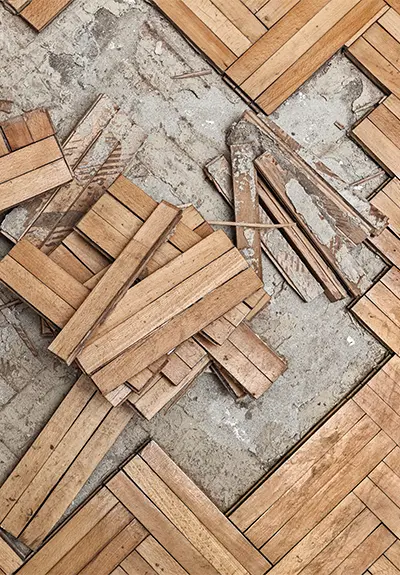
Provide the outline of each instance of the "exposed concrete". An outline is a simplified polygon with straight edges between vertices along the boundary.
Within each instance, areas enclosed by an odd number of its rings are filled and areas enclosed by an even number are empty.
[[[179,203],[193,202],[206,216],[215,219],[231,218],[231,212],[203,175],[203,164],[225,151],[225,132],[246,108],[244,104],[215,72],[206,77],[176,81],[170,78],[175,74],[208,68],[207,64],[151,6],[141,0],[75,0],[69,9],[38,37],[22,20],[0,9],[0,97],[15,100],[14,113],[40,105],[48,106],[63,138],[100,91],[108,92],[148,134],[128,175],[157,199],[163,198]],[[211,374],[204,375],[178,404],[149,423],[135,418],[90,481],[85,494],[151,434],[199,485],[224,509],[231,505],[384,357],[386,351],[352,319],[345,308],[348,301],[330,304],[323,295],[311,304],[303,304],[264,257],[264,280],[274,300],[254,322],[256,331],[289,360],[289,371],[259,400],[236,404]],[[47,341],[40,337],[38,317],[24,305],[0,313],[0,480],[22,455],[74,381],[77,374],[46,351]],[[304,147],[303,156],[312,163],[321,160],[332,172],[331,183],[341,189],[376,170],[376,166],[333,122],[338,121],[347,128],[360,116],[353,111],[379,100],[381,93],[341,55],[337,55],[272,117]],[[384,265],[363,246],[354,251],[371,280]],[[356,191],[365,197],[380,183],[376,179]]]

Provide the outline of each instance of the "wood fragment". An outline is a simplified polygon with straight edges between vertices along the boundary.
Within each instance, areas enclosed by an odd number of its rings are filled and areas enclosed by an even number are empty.
[[[219,226],[241,227],[245,228],[266,229],[276,229],[288,227],[294,227],[298,223],[294,222],[279,224],[273,224],[253,223],[243,222],[221,221],[208,221],[209,224]]]
[[[210,70],[204,70],[200,71],[197,71],[185,73],[178,75],[172,76],[172,79],[176,80],[183,79],[199,77],[209,75],[213,72]]]

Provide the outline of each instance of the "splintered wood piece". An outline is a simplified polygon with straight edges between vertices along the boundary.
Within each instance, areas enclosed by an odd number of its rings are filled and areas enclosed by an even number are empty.
[[[181,343],[200,331],[210,323],[231,309],[261,287],[261,282],[253,270],[249,269],[242,272],[216,289],[201,300],[175,317],[159,329],[142,343],[127,351],[93,375],[93,379],[103,393],[108,393],[141,371],[150,364]]]
[[[55,353],[70,365],[82,348],[84,343],[93,331],[112,311],[141,272],[158,247],[163,243],[168,235],[178,222],[181,214],[180,210],[163,201],[141,228],[114,263],[110,267],[67,325],[52,343],[49,349]]]
[[[235,144],[230,147],[232,166],[233,195],[235,214],[235,221],[242,222],[259,223],[259,207],[257,189],[257,177],[255,168],[253,164],[253,153],[252,146],[248,144]],[[238,249],[243,251],[245,257],[261,278],[262,276],[260,233],[257,229],[237,227],[236,232],[236,241]]]
[[[259,172],[281,200],[289,214],[298,224],[304,233],[317,247],[319,251],[341,279],[353,296],[360,295],[366,275],[350,252],[354,246],[344,234],[332,223],[328,213],[321,206],[320,194],[313,192],[302,173],[293,168],[291,164],[283,157],[278,159],[274,158],[268,153],[264,153],[255,163]]]
[[[151,468],[174,493],[196,516],[205,526],[220,542],[247,570],[252,575],[263,575],[269,567],[269,563],[247,540],[203,493],[162,450],[153,440],[139,454]]]
[[[42,30],[56,18],[73,0],[53,0],[50,4],[45,0],[33,0],[19,13],[38,33]]]
[[[323,293],[323,290],[311,273],[297,254],[286,240],[279,230],[270,230],[261,232],[261,245],[264,252],[292,288],[304,301],[311,301]],[[228,160],[223,156],[217,158],[208,164],[205,169],[206,173],[229,205],[233,208],[233,190],[231,169]],[[274,224],[265,211],[260,205],[260,217],[261,221],[267,224]]]

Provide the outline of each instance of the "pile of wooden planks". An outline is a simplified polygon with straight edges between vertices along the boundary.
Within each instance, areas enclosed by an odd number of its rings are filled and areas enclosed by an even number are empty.
[[[350,204],[311,168],[297,153],[297,144],[268,119],[263,119],[250,112],[246,112],[239,122],[233,127],[228,137],[231,155],[231,164],[222,156],[206,165],[206,173],[229,204],[234,208],[236,221],[272,225],[281,225],[281,229],[238,228],[237,245],[257,272],[261,271],[261,250],[263,250],[290,285],[304,301],[311,301],[324,292],[331,301],[343,299],[348,294],[358,297],[368,286],[364,272],[353,255],[354,248],[368,238],[380,236],[388,224],[388,216],[380,212],[378,204],[354,198],[354,205]]]
[[[31,306],[59,332],[49,349],[69,364],[76,360],[83,372],[90,376],[103,395],[115,406],[127,401],[148,420],[170,402],[177,399],[212,361],[220,377],[235,397],[260,397],[286,369],[286,363],[244,323],[254,317],[270,300],[260,279],[222,231],[214,232],[191,205],[183,211],[166,202],[158,203],[121,175],[77,223],[74,229],[49,254],[46,243],[39,249],[23,237],[0,263],[0,280]]]
[[[177,26],[195,46],[200,49],[247,101],[251,101],[269,115],[290,96],[342,47],[353,42],[369,25],[389,10],[389,5],[399,6],[396,0],[283,0],[178,0],[153,0],[154,4]]]
[[[5,6],[13,13],[19,15],[34,28],[37,32],[41,31],[57,17],[73,0],[53,0],[50,2],[46,0],[4,0]]]
[[[179,575],[226,575],[230,573],[241,575],[264,575],[271,565],[162,450],[155,442],[150,442],[136,455],[127,462],[120,471],[104,484],[45,544],[42,548],[27,561],[19,571],[20,575],[84,575],[152,575],[168,573]]]
[[[55,188],[69,183],[73,176],[56,137],[53,125],[46,109],[37,109],[11,119],[0,124],[0,212],[5,212],[16,205],[24,204],[30,200],[41,197]]]

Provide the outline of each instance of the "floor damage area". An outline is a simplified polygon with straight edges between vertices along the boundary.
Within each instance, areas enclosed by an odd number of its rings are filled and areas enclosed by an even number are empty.
[[[2,67],[0,111],[1,300],[0,313],[0,575],[25,574],[225,574],[400,573],[399,425],[400,411],[400,138],[400,3],[396,0],[237,0],[71,1],[7,0],[0,12]]]

